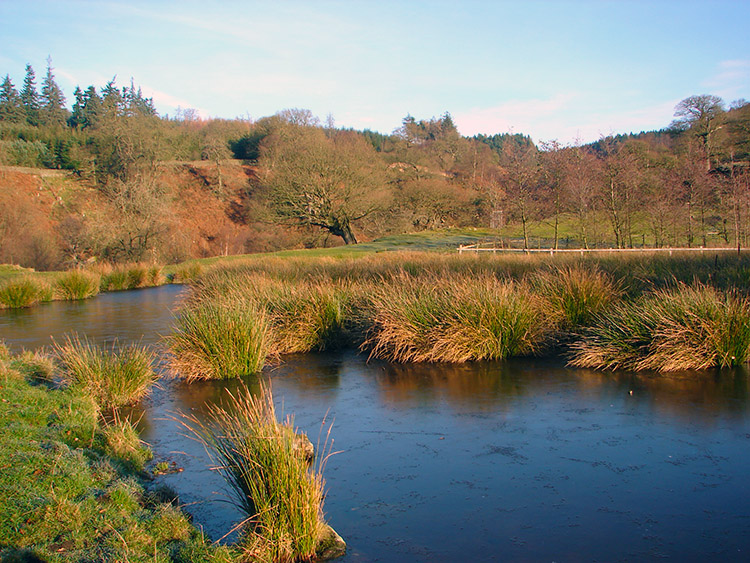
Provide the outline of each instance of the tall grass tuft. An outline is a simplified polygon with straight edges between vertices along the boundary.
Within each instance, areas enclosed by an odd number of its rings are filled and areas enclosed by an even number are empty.
[[[66,300],[80,300],[89,298],[99,293],[101,277],[98,273],[76,269],[60,274],[55,283],[55,291],[60,298]]]
[[[132,264],[127,268],[128,288],[133,289],[140,288],[148,285],[149,273],[149,269],[147,265],[141,264]]]
[[[44,301],[49,301],[52,297],[52,291],[49,285],[42,281],[37,279],[27,278],[21,278],[7,281],[0,286],[0,306],[7,308],[23,308],[32,306]]]
[[[172,279],[175,283],[187,283],[198,279],[203,273],[204,269],[200,262],[186,262],[177,267],[173,274]]]
[[[188,414],[184,418],[184,424],[203,443],[233,492],[233,501],[247,517],[243,527],[241,545],[254,560],[267,561],[306,561],[312,559],[326,529],[322,513],[324,486],[322,471],[325,460],[319,462],[318,468],[310,470],[303,456],[297,451],[292,423],[280,424],[277,419],[270,389],[262,387],[260,396],[255,397],[246,388],[231,396],[227,407],[213,406],[206,422]]]
[[[348,302],[348,293],[342,285],[329,282],[300,282],[295,284],[283,283],[276,283],[261,294],[254,296],[268,313],[271,326],[271,345],[273,354],[302,353],[340,347],[347,339],[345,330]]]
[[[101,280],[100,287],[102,291],[119,291],[128,289],[128,278],[127,271],[121,267],[111,267],[101,272]]]
[[[532,354],[542,346],[551,327],[545,321],[543,302],[531,293],[526,286],[497,279],[489,274],[474,278],[465,276],[428,277],[417,279],[404,275],[385,284],[373,295],[374,327],[366,344],[371,350],[371,356],[399,362],[458,362],[493,359]]]
[[[147,393],[156,380],[156,375],[153,369],[154,354],[143,346],[131,345],[118,347],[116,342],[108,349],[101,348],[86,340],[75,335],[67,336],[63,344],[55,343],[54,348],[57,358],[62,367],[64,380],[71,386],[94,398],[102,408],[112,408],[136,402]]]
[[[105,452],[110,456],[117,459],[136,471],[142,471],[146,463],[153,458],[153,454],[149,446],[140,439],[136,425],[130,418],[122,418],[116,413],[113,419],[102,427],[102,431],[104,440]]]
[[[170,351],[170,366],[175,373],[189,380],[204,379],[225,379],[259,372],[263,367],[269,352],[269,327],[265,312],[253,303],[246,300],[233,300],[217,298],[187,305],[177,315],[175,331],[167,339]]]
[[[682,285],[672,290],[661,290],[628,304],[623,304],[600,316],[597,321],[585,334],[582,340],[573,344],[571,364],[575,366],[611,369],[621,368],[643,370],[672,371],[741,365],[750,359],[750,299],[733,292],[723,293],[704,285],[686,286]]]
[[[531,277],[535,292],[544,297],[550,303],[552,313],[558,315],[560,320],[560,328],[567,331],[574,331],[589,324],[593,318],[619,297],[620,292],[616,284],[609,275],[594,266],[586,266],[578,264],[558,267],[551,270],[541,271]]]

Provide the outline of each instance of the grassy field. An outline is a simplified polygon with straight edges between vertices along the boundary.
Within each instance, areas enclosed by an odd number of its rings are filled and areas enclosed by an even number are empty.
[[[117,419],[107,424],[100,415],[100,407],[86,390],[77,387],[55,388],[47,384],[51,364],[40,357],[28,354],[12,358],[3,347],[0,352],[0,396],[4,406],[0,411],[0,560],[4,561],[235,561],[229,549],[214,546],[198,532],[174,501],[175,496],[167,490],[151,487],[143,477],[144,464],[150,457],[150,450],[138,438],[130,421]]]

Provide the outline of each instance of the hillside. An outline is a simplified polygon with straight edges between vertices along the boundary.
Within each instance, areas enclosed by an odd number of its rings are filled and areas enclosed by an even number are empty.
[[[217,177],[216,163],[207,161],[171,162],[159,163],[154,182],[158,187],[160,198],[148,213],[155,214],[152,239],[158,246],[152,245],[140,259],[154,259],[169,263],[211,256],[273,250],[299,244],[300,234],[275,225],[272,229],[254,220],[247,200],[257,169],[236,160],[221,161],[221,189]],[[89,260],[95,255],[93,245],[107,237],[116,237],[115,218],[121,211],[103,189],[91,179],[70,171],[10,166],[0,166],[0,241],[0,263],[11,263],[43,270],[60,268]],[[121,247],[136,243],[127,239],[138,236],[139,225],[131,225],[133,232],[119,231]],[[144,212],[130,221],[147,220]]]

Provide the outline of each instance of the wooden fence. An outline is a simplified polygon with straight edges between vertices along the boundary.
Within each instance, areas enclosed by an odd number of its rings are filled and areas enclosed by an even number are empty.
[[[583,255],[586,253],[609,253],[634,252],[639,253],[668,252],[670,256],[675,252],[733,252],[740,253],[741,248],[721,247],[693,247],[689,248],[683,247],[650,248],[646,247],[638,248],[592,248],[566,249],[514,248],[499,246],[495,243],[476,243],[469,245],[459,245],[458,250],[459,254],[466,252],[518,253],[546,253],[552,255],[559,253],[579,253]]]

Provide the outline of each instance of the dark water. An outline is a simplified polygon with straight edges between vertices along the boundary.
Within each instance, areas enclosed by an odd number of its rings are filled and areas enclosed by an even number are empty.
[[[325,508],[328,520],[350,544],[346,561],[596,561],[669,559],[674,561],[747,560],[750,549],[750,413],[747,371],[686,373],[668,377],[565,369],[560,363],[535,360],[453,366],[402,366],[371,362],[351,352],[295,356],[263,375],[271,379],[277,403],[316,443],[324,417],[332,422],[333,449],[342,451],[329,459],[325,472],[328,491]],[[227,532],[240,517],[224,499],[221,479],[211,470],[201,446],[183,436],[174,413],[189,412],[200,416],[207,402],[220,401],[227,388],[236,389],[239,382],[186,384],[166,380],[144,404],[144,438],[152,444],[158,460],[175,461],[185,471],[160,478],[178,491],[199,524],[216,540]],[[0,336],[14,347],[48,344],[50,336],[74,330],[100,341],[139,340],[150,344],[169,331],[175,287],[106,295],[82,304],[53,304],[21,313],[0,313]],[[254,388],[258,381],[249,378],[243,383]]]

